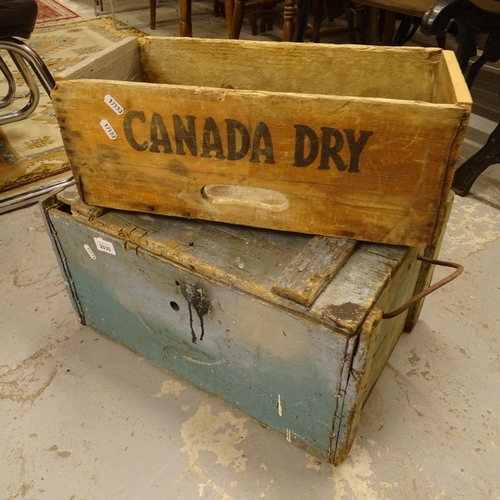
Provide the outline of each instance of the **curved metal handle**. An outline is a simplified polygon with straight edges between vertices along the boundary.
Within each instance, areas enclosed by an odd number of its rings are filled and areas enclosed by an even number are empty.
[[[409,307],[434,291],[452,281],[456,278],[463,272],[464,268],[462,265],[456,263],[431,259],[422,256],[418,256],[417,259],[430,264],[446,267],[455,268],[455,272],[432,285],[411,298],[401,306],[393,311],[382,314],[382,319],[388,319],[393,318],[406,311]]]

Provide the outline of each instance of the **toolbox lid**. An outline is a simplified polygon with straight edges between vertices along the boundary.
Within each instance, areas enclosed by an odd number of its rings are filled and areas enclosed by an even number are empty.
[[[71,207],[71,216],[85,221],[85,224],[102,231],[110,237],[120,240],[127,251],[141,249],[203,277],[289,309],[303,316],[339,328],[339,333],[352,334],[357,332],[409,251],[410,247],[375,244],[339,238],[307,235],[210,222],[99,208],[82,203],[75,187],[58,192],[57,200]],[[49,198],[45,202],[45,209],[51,208]],[[65,211],[59,202],[59,208]]]

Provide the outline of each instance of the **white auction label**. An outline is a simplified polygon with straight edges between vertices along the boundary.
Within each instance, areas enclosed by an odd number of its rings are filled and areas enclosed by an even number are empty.
[[[92,260],[96,260],[96,256],[92,250],[89,245],[85,244],[84,247],[84,248],[92,259]]]
[[[104,119],[100,121],[100,125],[106,133],[107,134],[109,138],[113,140],[117,138],[117,134],[116,133],[112,127],[106,119]]]
[[[124,109],[111,95],[107,94],[104,98],[104,102],[117,114],[120,115],[124,113]]]
[[[112,255],[116,255],[116,253],[113,244],[99,237],[99,238],[94,237],[94,241],[96,245],[97,249],[97,250],[108,253]]]

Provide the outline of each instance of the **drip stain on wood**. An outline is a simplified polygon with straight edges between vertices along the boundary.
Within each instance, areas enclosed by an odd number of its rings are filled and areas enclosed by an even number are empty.
[[[192,343],[196,343],[198,339],[194,330],[193,323],[193,318],[192,307],[196,312],[199,319],[201,332],[199,340],[203,341],[205,331],[204,330],[204,321],[203,317],[210,311],[211,302],[207,294],[200,286],[187,283],[180,283],[180,288],[182,293],[188,304],[190,327],[192,339]]]

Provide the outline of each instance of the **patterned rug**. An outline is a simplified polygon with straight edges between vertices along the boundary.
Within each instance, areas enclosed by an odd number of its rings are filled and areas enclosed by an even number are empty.
[[[38,5],[37,25],[44,23],[65,20],[79,18],[80,16],[63,5],[54,0],[36,0]]]
[[[0,127],[0,197],[4,197],[14,189],[69,170],[69,168],[57,122],[50,99],[42,89],[38,108],[29,118]],[[115,30],[109,16],[96,19],[58,24],[36,28],[28,43],[42,58],[54,77],[66,69],[80,62],[85,58],[95,54],[129,36],[140,36],[144,34],[136,29]],[[28,92],[25,83],[20,78],[15,80],[18,85],[15,102],[10,105],[18,109],[25,105]]]

